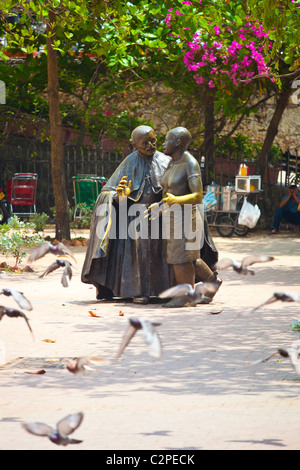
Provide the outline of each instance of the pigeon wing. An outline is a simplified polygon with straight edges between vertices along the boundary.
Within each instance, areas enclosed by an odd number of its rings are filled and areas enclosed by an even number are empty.
[[[14,289],[10,288],[10,290],[11,294],[20,307],[26,310],[32,310],[32,306],[30,302],[24,295],[24,294]]]
[[[24,313],[20,312],[19,311],[20,315],[19,316],[23,317],[32,335],[33,335],[33,332],[28,319],[26,315]]]
[[[33,250],[29,256],[28,258],[28,262],[32,262],[44,256],[48,253],[49,253],[51,248],[51,244],[49,242],[45,241],[46,242],[43,242],[35,248]]]
[[[227,269],[228,268],[238,264],[233,258],[225,258],[223,259],[222,259],[215,264],[214,268],[217,270]]]
[[[59,268],[60,266],[57,262],[56,260],[55,262],[54,262],[49,266],[47,268],[44,272],[44,273],[39,276],[41,278],[45,276]]]
[[[267,305],[273,303],[277,301],[289,302],[298,301],[300,300],[298,295],[295,293],[290,291],[286,291],[284,292],[275,292],[272,297],[271,297],[266,301],[253,309],[252,312],[265,305]]]
[[[54,433],[55,433],[56,430],[52,427],[44,423],[36,422],[32,423],[23,423],[22,425],[26,431],[27,431],[32,434],[40,436],[48,436]]]
[[[16,309],[7,308],[3,307],[0,307],[0,319],[2,318],[4,314],[12,318],[23,317],[26,322],[29,329],[32,335],[33,335],[33,333],[27,317],[24,313]]]
[[[150,321],[139,318],[143,328],[146,343],[149,347],[149,352],[150,356],[155,358],[160,360],[162,351],[160,338],[159,337],[154,326]]]
[[[257,263],[268,262],[274,260],[274,258],[273,256],[263,255],[250,255],[243,258],[242,263],[242,268],[245,269],[249,266],[254,265],[252,264]]]
[[[73,414],[69,415],[61,420],[57,423],[57,430],[60,436],[65,438],[76,430],[80,425],[83,419],[84,414],[80,412]]]
[[[116,360],[120,357],[127,346],[135,334],[136,334],[137,330],[134,326],[130,325],[127,329],[123,336],[119,349],[116,355],[115,360]]]
[[[72,279],[72,269],[71,265],[72,267],[71,263],[70,263],[67,261],[66,260],[66,265],[65,270],[67,273],[70,280]]]
[[[2,318],[6,313],[6,308],[4,306],[0,306],[0,322]]]
[[[60,242],[56,245],[55,245],[59,253],[63,254],[70,256],[75,262],[76,260],[73,254],[69,248],[61,242]]]
[[[219,286],[215,283],[204,282],[200,282],[195,284],[195,290],[197,298],[201,299],[204,296],[208,296],[217,292]]]
[[[283,291],[285,292],[280,292],[274,293],[274,297],[275,295],[278,301],[279,300],[287,302],[299,301],[299,296],[295,292],[289,291]]]
[[[14,315],[12,315],[10,316],[16,317],[20,317],[24,318],[25,321],[32,335],[33,335],[33,332],[29,322],[29,320],[25,314],[24,313],[17,310],[14,310]]]
[[[72,271],[70,263],[66,261],[66,264],[62,275],[61,282],[64,287],[68,287],[69,285],[69,283],[72,277]]]
[[[164,291],[159,294],[160,299],[161,298],[167,298],[182,297],[188,294],[193,290],[191,285],[189,284],[179,284]]]
[[[267,357],[256,361],[251,364],[254,365],[266,362],[270,360],[272,358],[276,356],[281,353],[279,351],[275,351],[277,352],[273,353]]]
[[[13,314],[8,316],[15,317],[22,317],[25,321],[32,335],[33,335],[33,332],[30,325],[29,320],[26,315],[22,312],[17,310],[13,310]]]
[[[284,357],[288,356],[297,375],[300,375],[300,341],[298,340],[299,341],[294,341],[291,346],[286,349],[282,349],[280,354]]]
[[[264,306],[275,302],[279,300],[274,294],[273,296],[269,298],[269,299],[262,303],[257,306],[251,310],[251,314],[252,313],[260,308]]]
[[[298,350],[288,348],[288,351],[290,359],[294,369],[298,376],[299,374],[300,376],[300,364],[299,353],[300,351]]]
[[[78,369],[84,372],[87,367],[90,363],[91,362],[89,358],[85,357],[79,357],[77,361],[77,365]]]

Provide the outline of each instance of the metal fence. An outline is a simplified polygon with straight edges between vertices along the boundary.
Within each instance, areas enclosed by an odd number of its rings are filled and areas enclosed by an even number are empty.
[[[40,213],[45,212],[49,214],[54,204],[53,190],[51,172],[51,152],[50,145],[47,143],[14,141],[14,143],[10,143],[0,146],[0,187],[7,192],[7,183],[12,177],[14,173],[37,173],[38,177],[38,182],[36,200],[36,210]],[[101,148],[97,147],[82,147],[64,146],[64,157],[66,181],[69,202],[71,206],[74,206],[73,176],[86,175],[91,175],[109,177],[124,157],[120,151],[105,151]]]
[[[45,212],[50,214],[54,203],[52,185],[50,144],[47,142],[43,143],[28,139],[14,137],[13,141],[0,145],[0,186],[6,191],[7,182],[11,179],[14,173],[21,172],[38,173],[36,208],[39,213]],[[69,203],[73,207],[75,202],[73,184],[73,176],[86,175],[102,176],[108,178],[126,155],[130,152],[129,148],[124,152],[116,150],[108,151],[100,147],[88,147],[64,146],[64,152],[65,172]],[[276,157],[276,161],[271,159],[267,170],[262,179],[265,202],[269,203],[268,211],[271,217],[273,212],[272,207],[277,205],[277,200],[285,190],[285,186],[289,183],[290,174],[287,178],[287,159],[286,154],[282,154],[280,158]],[[216,155],[215,160],[214,174],[210,175],[211,180],[222,186],[226,186],[229,182],[233,183],[241,163],[246,163],[250,168],[250,175],[260,174],[257,155],[250,161],[240,154],[230,154]],[[191,151],[198,161],[203,170],[204,164],[203,158],[197,149]]]

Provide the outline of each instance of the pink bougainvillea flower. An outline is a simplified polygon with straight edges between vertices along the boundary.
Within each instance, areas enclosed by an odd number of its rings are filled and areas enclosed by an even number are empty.
[[[205,81],[209,87],[226,86],[222,77],[229,79],[236,86],[240,85],[240,80],[250,80],[253,75],[258,74],[268,76],[270,69],[266,64],[264,58],[263,47],[261,39],[267,37],[260,22],[252,22],[248,21],[243,28],[239,28],[235,36],[241,40],[233,39],[231,43],[226,42],[221,40],[209,42],[202,41],[202,31],[198,31],[193,37],[193,41],[187,43],[187,49],[184,58],[184,64],[192,73],[202,68],[201,75],[195,74],[194,78],[197,83],[202,83]],[[213,25],[216,35],[220,32],[220,28]],[[269,42],[269,47],[272,47],[272,42]]]

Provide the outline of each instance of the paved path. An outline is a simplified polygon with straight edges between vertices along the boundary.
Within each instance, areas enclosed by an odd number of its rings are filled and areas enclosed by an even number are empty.
[[[241,277],[230,271],[223,272],[224,283],[212,303],[195,308],[165,309],[158,304],[139,306],[126,302],[107,303],[96,301],[94,288],[80,283],[80,272],[85,252],[85,247],[73,247],[78,263],[69,289],[62,288],[58,271],[41,280],[38,276],[53,259],[50,254],[32,266],[35,272],[10,275],[1,280],[1,287],[13,287],[24,292],[35,307],[28,315],[35,336],[33,340],[23,319],[3,318],[0,324],[0,340],[5,342],[6,366],[0,369],[0,450],[37,449],[59,450],[64,448],[56,446],[47,439],[28,434],[21,426],[22,422],[42,421],[53,424],[68,414],[79,411],[84,412],[84,421],[73,437],[83,439],[82,444],[65,448],[74,450],[202,450],[288,450],[300,448],[300,380],[295,374],[289,360],[275,358],[264,364],[251,367],[251,362],[264,357],[281,346],[286,346],[300,336],[289,327],[293,320],[300,320],[299,305],[275,303],[248,316],[239,315],[270,297],[275,290],[289,289],[299,293],[300,236],[287,234],[271,237],[264,234],[249,234],[246,238],[214,238],[222,257],[233,255],[239,259],[249,253],[268,253],[276,256],[275,262],[256,265],[256,275]],[[161,362],[151,358],[147,353],[142,334],[137,334],[118,362],[82,376],[75,376],[60,366],[67,357],[94,355],[109,359],[115,354],[130,317],[138,315],[161,322],[159,331],[163,346],[163,357]],[[0,296],[1,305],[17,307],[12,299]],[[47,372],[42,375],[27,374],[42,368]],[[99,316],[91,317],[89,310]]]

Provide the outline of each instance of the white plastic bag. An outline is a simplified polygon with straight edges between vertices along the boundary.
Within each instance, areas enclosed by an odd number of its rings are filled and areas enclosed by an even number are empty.
[[[212,190],[211,187],[210,187],[206,194],[204,196],[202,202],[204,206],[204,211],[207,211],[211,209],[217,204],[217,200],[214,195]]]
[[[257,204],[255,206],[248,202],[246,197],[245,196],[244,200],[238,219],[238,224],[247,226],[251,229],[255,227],[258,221],[261,214],[261,212]]]

